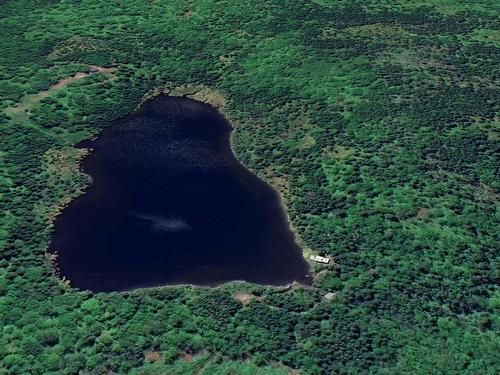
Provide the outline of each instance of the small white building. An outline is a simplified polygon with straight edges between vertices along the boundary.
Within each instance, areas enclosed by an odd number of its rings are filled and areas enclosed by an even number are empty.
[[[312,255],[311,254],[310,259],[317,262],[326,264],[330,263],[331,259],[329,258],[316,255]]]
[[[327,300],[331,300],[335,298],[337,294],[338,293],[329,292],[325,294],[324,297]]]

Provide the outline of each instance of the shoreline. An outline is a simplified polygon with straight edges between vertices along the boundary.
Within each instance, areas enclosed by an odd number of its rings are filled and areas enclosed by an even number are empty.
[[[228,145],[236,163],[242,168],[250,172],[262,183],[271,188],[279,206],[284,214],[284,219],[294,242],[300,250],[300,255],[307,266],[309,285],[296,280],[291,283],[280,285],[263,284],[241,280],[232,280],[214,285],[208,284],[196,284],[183,282],[152,286],[139,287],[120,291],[99,292],[91,291],[93,293],[135,293],[145,290],[153,290],[163,288],[171,288],[184,287],[216,289],[230,287],[235,284],[246,284],[254,286],[282,290],[298,285],[307,288],[312,288],[316,277],[313,265],[309,260],[309,254],[316,254],[305,243],[292,224],[287,205],[281,191],[238,159],[233,140],[233,131],[238,129],[237,125],[233,122],[225,109],[227,102],[224,94],[212,89],[202,86],[193,87],[181,86],[173,89],[164,87],[145,94],[138,105],[131,114],[139,110],[144,102],[162,94],[175,97],[186,97],[203,103],[218,111],[231,128],[228,140]],[[102,131],[77,142],[70,147],[84,151],[78,156],[76,164],[78,173],[83,174],[89,179],[89,183],[78,191],[78,195],[65,199],[63,204],[55,208],[55,212],[50,218],[50,226],[54,228],[58,218],[68,206],[87,193],[94,182],[93,177],[83,171],[83,161],[92,154],[93,149],[89,147],[78,147],[78,144],[97,139]],[[46,257],[56,257],[48,263],[56,279],[66,287],[82,290],[87,290],[72,287],[70,278],[61,277],[57,260],[58,249],[51,249],[50,246],[55,232],[51,230],[50,241],[45,250]],[[214,101],[210,99],[211,95],[223,99]],[[196,95],[203,91],[205,95]]]

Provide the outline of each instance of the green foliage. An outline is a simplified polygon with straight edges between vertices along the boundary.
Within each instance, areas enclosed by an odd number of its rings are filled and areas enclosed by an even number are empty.
[[[429,374],[495,374],[499,372],[498,207],[499,190],[498,165],[498,5],[492,1],[467,2],[450,0],[410,1],[257,0],[253,1],[32,1],[3,1],[0,25],[0,249],[0,367],[5,374],[163,374],[282,374],[297,370],[304,374]],[[81,193],[90,180],[78,171],[79,154],[71,145],[95,135],[118,118],[134,110],[145,93],[160,86],[188,85],[204,85],[221,92],[229,99],[225,111],[236,127],[232,141],[237,156],[247,167],[276,186],[283,193],[292,225],[304,247],[334,258],[337,264],[318,271],[313,288],[280,289],[237,283],[214,289],[177,286],[120,293],[95,294],[66,287],[53,273],[44,255],[58,210]],[[241,289],[254,296],[244,305],[232,296]]]

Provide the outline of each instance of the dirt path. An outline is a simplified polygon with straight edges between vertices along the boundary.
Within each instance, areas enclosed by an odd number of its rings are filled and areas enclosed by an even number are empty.
[[[43,99],[47,97],[54,92],[63,88],[75,81],[97,73],[104,73],[110,75],[113,79],[116,68],[113,67],[109,68],[104,68],[99,66],[91,65],[90,64],[88,72],[78,72],[71,76],[63,79],[53,85],[47,90],[41,91],[36,94],[25,95],[16,106],[9,107],[4,110],[5,114],[12,118],[15,122],[23,122],[29,120],[29,113],[33,107]]]

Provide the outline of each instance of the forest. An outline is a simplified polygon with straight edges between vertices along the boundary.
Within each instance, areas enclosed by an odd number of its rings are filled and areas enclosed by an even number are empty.
[[[461,1],[355,0],[107,0],[10,0],[0,2],[0,329],[0,374],[289,374],[498,374],[500,370],[500,244],[499,113],[500,5],[494,0]],[[219,107],[235,127],[231,141],[238,160],[281,192],[293,230],[305,253],[332,257],[330,265],[312,264],[314,285],[282,288],[236,282],[217,287],[170,286],[119,293],[94,293],[74,288],[58,278],[47,250],[57,214],[92,182],[78,167],[85,152],[73,147],[77,142],[93,137],[117,119],[129,114],[148,96],[157,92],[196,96]]]

